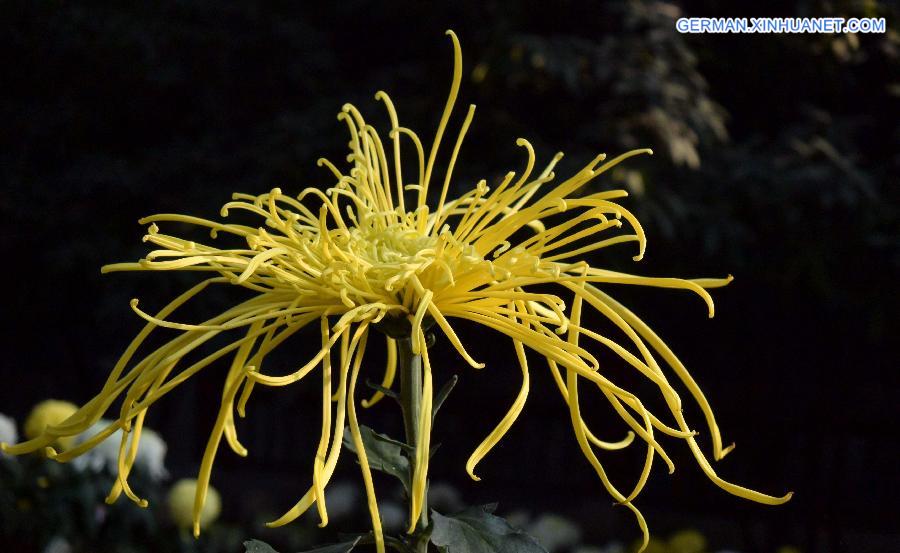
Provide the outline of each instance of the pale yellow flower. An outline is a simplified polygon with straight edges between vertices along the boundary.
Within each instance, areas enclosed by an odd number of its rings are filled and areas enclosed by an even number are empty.
[[[669,540],[669,547],[672,553],[705,553],[707,542],[706,537],[697,530],[689,529],[685,529],[677,532],[672,535]]]
[[[41,436],[47,427],[60,424],[78,411],[78,407],[71,402],[49,399],[41,402],[34,406],[26,419],[24,426],[24,434],[26,438],[31,439]],[[60,436],[55,442],[63,449],[68,449],[74,441],[74,436]]]
[[[69,419],[26,443],[5,448],[15,454],[47,447],[59,437],[84,432],[120,398],[119,418],[95,437],[55,457],[63,462],[83,453],[120,428],[124,430],[119,451],[119,478],[109,500],[122,493],[144,505],[126,483],[140,441],[124,439],[129,432],[139,436],[148,407],[184,381],[226,355],[230,360],[219,412],[201,463],[193,508],[194,532],[198,533],[213,462],[223,439],[239,456],[248,454],[237,438],[233,412],[242,416],[254,386],[288,386],[318,370],[322,380],[322,432],[313,463],[312,484],[299,502],[271,525],[287,524],[315,504],[323,526],[328,520],[324,491],[338,463],[346,423],[356,446],[378,549],[384,548],[374,488],[356,414],[356,388],[372,326],[387,320],[405,320],[410,327],[413,352],[423,357],[422,407],[411,490],[410,532],[414,529],[423,508],[429,461],[433,373],[424,327],[426,318],[465,361],[478,370],[484,366],[469,353],[455,331],[457,323],[474,323],[509,338],[522,375],[521,389],[508,412],[472,454],[465,468],[476,481],[475,467],[503,437],[521,412],[530,388],[528,352],[545,362],[568,409],[577,443],[611,496],[634,513],[647,541],[647,527],[634,502],[647,481],[654,460],[658,455],[672,472],[675,467],[659,440],[660,434],[684,440],[708,478],[728,492],[760,503],[777,504],[790,498],[765,495],[724,481],[716,474],[696,440],[697,431],[685,421],[677,385],[686,389],[705,415],[714,460],[726,454],[712,410],[693,378],[665,343],[638,316],[610,296],[607,289],[623,285],[684,289],[699,295],[713,316],[713,302],[706,289],[726,285],[731,279],[682,279],[635,276],[596,267],[585,261],[586,254],[619,244],[635,244],[637,261],[645,254],[645,235],[636,217],[616,201],[628,195],[622,190],[591,191],[586,186],[625,159],[651,151],[638,149],[608,160],[601,154],[563,182],[554,182],[559,153],[540,171],[530,142],[517,139],[526,154],[524,171],[508,173],[490,188],[484,179],[459,197],[449,197],[454,167],[476,108],[469,106],[448,157],[443,175],[436,175],[436,163],[463,76],[458,38],[451,32],[455,58],[451,91],[430,148],[426,149],[416,133],[402,126],[390,98],[380,91],[374,97],[385,106],[391,126],[384,138],[353,105],[346,104],[338,116],[350,133],[349,170],[320,159],[337,181],[329,190],[307,188],[294,197],[275,189],[262,195],[236,194],[221,212],[244,211],[261,219],[259,227],[176,214],[153,215],[140,222],[150,225],[145,240],[158,247],[138,262],[109,265],[103,271],[193,271],[209,276],[153,315],[142,310],[134,299],[131,308],[148,322],[117,363],[102,390]],[[274,375],[261,370],[266,354],[308,325],[319,326],[322,350],[290,374]],[[175,310],[205,289],[216,285],[243,287],[250,298],[197,325],[170,320]],[[650,412],[641,397],[617,384],[592,352],[599,348],[611,351],[656,387],[667,408],[661,417]],[[636,435],[646,445],[644,468],[634,485],[620,489],[606,474],[597,452],[629,447]],[[584,390],[601,393],[629,429],[625,439],[604,442],[591,431],[580,410]],[[174,223],[206,227],[214,241],[205,244],[166,234],[157,226]],[[582,325],[582,313],[588,309],[606,318],[620,331],[619,342]],[[152,352],[137,354],[149,334],[159,327],[177,330],[180,334]],[[239,333],[231,343],[204,357],[191,356],[203,343],[228,332]],[[388,362],[382,384],[390,388],[396,371],[397,341],[385,335]],[[401,150],[412,148],[417,169],[403,172]],[[212,245],[229,236],[235,245]],[[363,405],[377,403],[380,392]]]
[[[655,538],[649,538],[649,540],[637,541],[631,545],[630,550],[633,553],[672,553],[665,541]]]
[[[167,497],[167,502],[170,516],[177,526],[184,529],[191,528],[194,523],[194,499],[196,495],[197,483],[196,479],[181,479],[172,486]],[[221,512],[221,500],[218,491],[209,485],[205,502],[199,514],[199,520],[200,524],[207,526],[216,520]]]

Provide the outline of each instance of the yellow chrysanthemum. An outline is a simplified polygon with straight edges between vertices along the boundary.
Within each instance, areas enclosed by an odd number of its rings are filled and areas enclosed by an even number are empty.
[[[713,303],[706,289],[726,285],[730,278],[688,280],[634,276],[595,267],[584,261],[584,254],[620,243],[636,243],[638,261],[645,251],[645,236],[636,218],[615,201],[628,195],[623,191],[585,192],[586,185],[622,160],[651,150],[634,150],[607,161],[601,154],[574,175],[555,185],[553,170],[562,153],[536,174],[534,149],[524,138],[516,141],[528,154],[523,173],[510,172],[492,188],[483,180],[459,198],[448,198],[454,165],[476,108],[469,106],[439,185],[434,168],[463,76],[458,38],[450,31],[455,57],[451,91],[429,151],[414,132],[402,126],[390,98],[380,91],[374,97],[384,103],[391,125],[386,140],[348,103],[337,116],[350,130],[349,170],[343,172],[325,158],[319,161],[333,173],[336,183],[325,191],[309,187],[294,198],[277,189],[262,195],[237,194],[222,208],[222,217],[238,209],[258,216],[264,224],[254,227],[175,214],[154,215],[140,221],[150,226],[145,240],[159,247],[138,262],[109,265],[103,271],[195,271],[212,274],[152,316],[132,302],[132,309],[148,322],[119,360],[100,393],[67,420],[29,441],[4,449],[16,453],[45,448],[59,438],[85,431],[121,398],[119,418],[105,430],[70,451],[49,453],[64,462],[93,447],[118,429],[124,429],[119,458],[119,477],[109,500],[123,493],[143,505],[126,482],[140,441],[124,439],[129,432],[139,435],[148,408],[169,391],[222,357],[231,357],[220,408],[200,467],[193,511],[196,534],[213,464],[223,437],[235,453],[247,455],[236,436],[234,412],[242,416],[254,385],[288,386],[321,367],[323,427],[314,462],[311,487],[296,505],[271,525],[287,524],[315,504],[323,525],[328,523],[324,492],[340,455],[346,419],[359,457],[378,549],[384,548],[372,480],[356,414],[356,387],[370,330],[378,323],[406,321],[411,337],[410,348],[422,361],[421,402],[412,475],[410,532],[422,514],[427,479],[433,394],[432,371],[424,326],[430,322],[473,368],[484,367],[467,352],[452,325],[465,320],[509,337],[522,371],[522,387],[506,415],[472,455],[465,467],[473,479],[475,466],[507,432],[520,413],[529,391],[528,350],[545,360],[569,409],[576,440],[611,496],[635,513],[647,541],[647,526],[633,502],[644,487],[656,454],[673,470],[673,464],[657,438],[660,433],[685,440],[707,477],[730,493],[762,503],[779,504],[790,498],[769,496],[726,482],[716,475],[683,416],[680,397],[669,378],[682,383],[705,414],[715,460],[726,455],[713,414],[698,386],[669,348],[641,319],[605,292],[605,285],[635,285],[689,290],[701,296],[713,316]],[[649,411],[642,400],[604,375],[591,347],[608,348],[657,387],[668,408],[667,423]],[[209,286],[240,286],[254,294],[251,298],[198,325],[169,321],[174,311]],[[302,328],[319,324],[322,349],[290,375],[269,375],[260,368],[267,354]],[[582,384],[602,394],[630,429],[626,439],[609,443],[594,436],[580,414]],[[622,449],[632,443],[636,434],[647,445],[644,468],[634,487],[621,490],[609,480],[596,451]],[[224,233],[242,240],[242,247],[227,249],[163,234],[157,224],[186,223],[208,228],[213,239]],[[625,346],[580,324],[583,310],[594,309],[621,330]],[[182,331],[177,337],[142,357],[134,356],[151,331],[161,327]],[[228,331],[241,332],[231,343],[188,365],[185,360],[202,344]],[[396,370],[398,341],[385,333],[388,362],[383,386],[391,387]],[[402,172],[401,149],[411,145],[417,157],[417,173]],[[340,354],[333,365],[332,349]],[[378,392],[365,406],[381,398]]]

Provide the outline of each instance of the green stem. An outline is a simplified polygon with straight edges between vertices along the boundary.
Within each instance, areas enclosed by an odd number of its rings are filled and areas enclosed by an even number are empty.
[[[421,355],[413,353],[411,339],[410,337],[397,338],[398,354],[398,369],[400,373],[400,402],[402,410],[407,444],[414,449],[417,447],[420,430],[419,425],[422,406],[422,382],[423,376]],[[427,493],[423,503],[420,518],[418,522],[418,530],[424,530],[428,525]],[[410,482],[412,482],[416,467],[415,462],[416,458],[413,454],[410,459]],[[416,545],[416,551],[423,553],[427,551],[427,540],[423,544],[420,539]]]

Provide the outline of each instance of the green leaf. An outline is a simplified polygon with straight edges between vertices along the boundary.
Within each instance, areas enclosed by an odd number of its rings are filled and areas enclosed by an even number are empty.
[[[409,461],[403,454],[403,445],[388,437],[380,434],[365,426],[360,426],[360,431],[368,462],[371,468],[396,477],[402,482],[406,490],[410,490],[410,466]],[[350,430],[346,429],[344,437],[344,446],[357,454]]]
[[[405,443],[398,440],[392,438],[386,435],[373,432],[372,435],[374,439],[390,444],[394,445],[400,448],[407,458],[415,454],[415,448]]]
[[[433,511],[431,541],[445,553],[548,553],[533,538],[522,531],[514,528],[504,519],[491,514],[497,505],[496,504],[478,507],[471,507],[455,515],[445,516]]]
[[[458,381],[458,375],[453,375],[451,379],[441,388],[434,402],[434,406],[432,410],[432,422],[434,422],[438,412],[445,401],[454,388]]]
[[[391,398],[398,402],[400,401],[400,397],[398,393],[375,382],[369,379],[366,379],[365,383],[367,387],[380,392],[386,396]]]
[[[244,542],[244,546],[246,550],[246,553],[277,553],[273,548],[264,542],[257,540],[249,540]]]

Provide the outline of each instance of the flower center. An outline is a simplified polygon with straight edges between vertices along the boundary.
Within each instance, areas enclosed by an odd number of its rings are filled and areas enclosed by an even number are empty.
[[[437,239],[431,236],[423,235],[415,230],[402,227],[381,230],[367,229],[356,229],[352,234],[353,249],[361,259],[374,268],[384,269],[394,265],[399,268],[407,269],[414,265],[421,265],[434,255]]]

